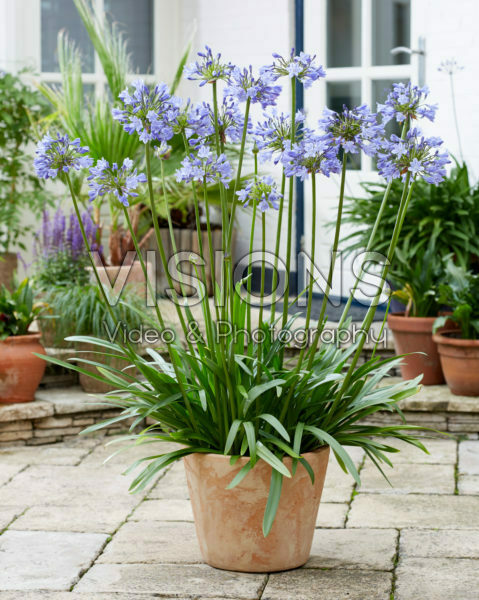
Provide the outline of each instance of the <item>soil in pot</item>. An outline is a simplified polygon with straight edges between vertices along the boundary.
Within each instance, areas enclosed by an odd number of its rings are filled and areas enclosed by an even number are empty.
[[[401,373],[403,379],[408,380],[423,374],[422,385],[437,385],[445,382],[436,344],[433,339],[432,329],[436,317],[407,317],[402,313],[388,314],[388,327],[393,332],[396,355],[410,354],[402,360]],[[441,331],[451,329],[452,325],[447,325]]]
[[[232,489],[225,488],[249,459],[242,456],[232,467],[228,456],[212,454],[193,454],[184,458],[184,462],[199,544],[203,558],[211,566],[232,571],[251,572],[272,572],[296,568],[306,563],[309,558],[318,510],[328,463],[329,447],[324,447],[315,452],[304,454],[315,474],[314,486],[304,467],[300,463],[295,474],[291,479],[283,478],[282,492],[275,520],[269,535],[264,537],[262,529],[263,517],[270,486],[271,467],[261,459],[239,485]],[[287,457],[283,461],[291,472],[291,458]]]
[[[434,340],[437,345],[440,358],[445,378],[448,386],[454,395],[475,396],[479,396],[479,340],[469,340],[460,338],[460,331],[452,331],[434,335]]]
[[[0,342],[0,403],[10,403],[29,402],[34,400],[34,396],[45,370],[46,361],[38,357],[33,353],[44,354],[44,349],[40,342],[40,333],[9,337]]]

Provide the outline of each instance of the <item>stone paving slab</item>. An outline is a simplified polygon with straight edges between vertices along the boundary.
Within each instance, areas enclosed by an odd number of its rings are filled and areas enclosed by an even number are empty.
[[[18,592],[0,592],[0,600],[158,600],[159,596],[157,594],[151,595],[139,594],[107,593],[88,593],[66,592],[36,591],[32,592],[26,591],[22,591],[20,596]],[[192,600],[192,598],[181,598],[177,596],[171,597],[161,596],[161,600]],[[201,599],[196,598],[193,600],[215,600],[208,598]]]
[[[314,536],[310,559],[305,566],[309,568],[333,568],[386,571],[392,570],[398,536],[398,532],[393,529],[369,529],[365,530],[353,529],[317,529]]]
[[[395,600],[479,600],[479,573],[477,560],[468,559],[414,558],[400,561],[397,570]]]
[[[129,520],[136,521],[184,521],[193,522],[193,514],[190,501],[181,499],[160,499],[156,500],[146,500],[137,507]]]
[[[189,494],[184,467],[181,461],[173,464],[173,465],[164,476],[160,479],[159,483],[152,488],[148,495],[148,498],[155,499],[189,499]]]
[[[454,496],[417,494],[403,495],[371,494],[364,494],[360,493],[354,498],[346,527],[357,528],[408,528],[429,529],[433,528],[442,529],[479,529],[479,497],[454,495]]]
[[[96,564],[83,577],[74,590],[80,592],[114,592],[157,593],[161,590],[161,596],[188,596],[210,598],[218,597],[239,600],[250,600],[258,598],[266,581],[266,576],[262,574],[254,574],[236,573],[214,569],[206,565],[182,565],[132,564],[128,565],[112,564]]]
[[[36,400],[35,404],[43,403],[51,405],[52,410],[51,414],[70,414],[106,408],[110,410],[111,406],[98,400],[98,395],[87,394],[79,387],[69,387],[67,388],[50,388],[43,390],[38,390],[35,395]]]
[[[94,438],[74,438],[76,439],[62,444],[52,444],[39,447],[25,446],[10,448],[0,448],[0,464],[15,465],[77,465],[100,441]]]
[[[466,475],[458,474],[458,488],[459,494],[474,495],[479,496],[479,475]]]
[[[405,529],[401,531],[400,542],[400,557],[405,558],[419,557],[434,558],[479,558],[479,530],[463,531],[465,530],[411,530]]]
[[[139,522],[132,521],[124,524],[116,534],[97,561],[99,563],[201,563],[202,560],[193,523],[177,523],[143,521]]]
[[[262,600],[389,600],[391,587],[391,573],[370,571],[363,572],[359,571],[300,569],[271,575],[262,596]]]
[[[107,536],[99,534],[86,534],[66,532],[57,533],[45,532],[9,531],[0,536],[0,554],[1,558],[0,585],[0,590],[23,590],[34,589],[67,590],[77,581],[82,571],[88,568],[106,541]]]
[[[345,503],[327,503],[321,501],[316,522],[316,527],[331,528],[335,528],[344,527],[346,516],[349,509],[349,504]]]
[[[23,469],[25,468],[26,464],[12,465],[8,464],[4,464],[0,462],[0,486],[4,485]]]
[[[457,458],[457,444],[456,440],[450,439],[427,439],[421,440],[423,444],[429,452],[429,455],[416,447],[399,440],[393,440],[387,439],[383,441],[400,450],[398,453],[388,455],[395,465],[404,463],[421,464],[419,463],[430,464],[448,464],[455,465]]]
[[[459,473],[467,475],[479,475],[479,444],[473,441],[464,441],[459,446],[459,460],[458,467]]]
[[[0,533],[17,517],[28,507],[25,506],[21,507],[17,506],[0,506]]]
[[[397,494],[427,493],[432,494],[454,494],[455,487],[454,474],[454,465],[443,465],[398,463],[392,468],[386,465],[382,468],[389,480],[390,484],[373,463],[367,462],[361,472],[361,482],[360,491],[370,493]]]

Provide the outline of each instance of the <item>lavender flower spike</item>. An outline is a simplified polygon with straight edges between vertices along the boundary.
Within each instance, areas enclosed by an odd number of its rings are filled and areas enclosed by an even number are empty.
[[[126,158],[119,168],[116,162],[111,165],[103,158],[98,160],[96,166],[90,169],[90,176],[88,177],[90,190],[89,194],[90,202],[108,193],[114,194],[123,205],[129,207],[129,198],[138,196],[137,189],[140,183],[146,182],[146,177],[144,173],[137,174],[137,170],[133,165],[133,160]]]
[[[79,170],[83,168],[88,168],[94,162],[91,158],[83,155],[88,153],[89,147],[82,147],[78,138],[70,142],[68,135],[61,136],[59,132],[56,139],[47,134],[42,139],[37,145],[36,154],[34,161],[34,166],[37,176],[44,179],[55,178],[59,172],[67,173],[72,169]]]

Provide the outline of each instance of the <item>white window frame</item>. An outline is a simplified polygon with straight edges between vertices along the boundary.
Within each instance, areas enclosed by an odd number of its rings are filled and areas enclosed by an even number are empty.
[[[354,67],[340,67],[330,68],[326,67],[327,83],[346,82],[359,82],[361,89],[361,103],[365,103],[371,106],[373,101],[373,81],[384,80],[413,80],[414,64],[392,65],[376,66],[372,64],[372,44],[373,4],[372,0],[362,0],[361,15],[361,65]],[[305,47],[307,51],[317,50],[319,62],[326,62],[327,52],[327,0],[305,0],[305,13],[308,17],[305,21]],[[327,96],[327,90],[326,85],[315,85],[307,92],[307,106],[326,106]],[[369,172],[373,171],[372,159],[363,154],[360,172]]]

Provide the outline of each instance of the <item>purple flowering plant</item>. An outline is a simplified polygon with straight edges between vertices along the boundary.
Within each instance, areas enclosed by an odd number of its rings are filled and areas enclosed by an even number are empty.
[[[196,62],[184,68],[186,77],[211,86],[211,105],[174,102],[163,83],[151,91],[138,82],[133,93],[123,92],[114,114],[130,134],[144,141],[146,175],[138,174],[127,161],[121,167],[100,161],[90,171],[91,198],[112,192],[126,219],[151,296],[155,294],[125,205],[146,178],[150,208],[161,260],[183,337],[166,343],[167,362],[153,350],[147,360],[126,343],[94,341],[107,352],[113,352],[133,368],[121,372],[104,366],[98,378],[117,387],[113,402],[123,408],[124,419],[154,418],[155,425],[131,437],[137,442],[175,441],[181,449],[157,455],[134,479],[131,489],[142,490],[164,466],[189,454],[203,452],[245,457],[247,461],[229,486],[234,488],[261,459],[272,467],[271,486],[264,515],[263,534],[269,535],[278,506],[283,479],[294,477],[299,464],[313,474],[305,454],[329,445],[342,468],[359,481],[359,474],[345,447],[351,445],[362,447],[375,463],[389,462],[385,454],[396,450],[381,437],[395,438],[425,449],[406,425],[384,428],[356,424],[378,410],[397,410],[397,401],[417,393],[419,380],[388,384],[378,390],[369,382],[379,382],[397,362],[372,358],[359,368],[358,363],[382,293],[417,179],[436,184],[443,178],[447,155],[439,151],[440,139],[423,137],[411,123],[421,118],[433,119],[435,107],[424,103],[426,90],[397,83],[377,113],[367,106],[345,107],[341,113],[327,111],[316,128],[307,124],[305,115],[296,110],[296,86],[308,87],[326,76],[314,56],[301,52],[284,58],[275,53],[273,63],[260,69],[258,79],[247,69],[226,63],[207,46]],[[341,230],[348,161],[361,153],[378,158],[379,172],[387,181],[400,180],[403,190],[386,259],[380,270],[380,283],[363,320],[361,332],[350,347],[343,349],[334,342],[319,344],[327,319],[326,313]],[[315,258],[318,200],[317,190],[324,178],[337,175],[339,180],[337,215],[325,291],[310,343],[301,345],[296,366],[290,367],[284,356],[295,317],[290,314],[290,284],[294,211],[294,180],[298,177],[310,184],[312,263]],[[170,161],[166,143],[175,132],[182,137],[185,158],[175,170],[176,180],[191,186],[194,201],[198,254],[188,257],[199,284],[195,297],[185,293],[182,273],[174,260],[175,286],[165,243],[158,226],[157,201],[166,204],[171,247],[176,254],[176,243],[165,192],[157,199],[153,183],[152,160],[159,160],[162,173]],[[236,209],[250,216],[250,252],[242,273],[233,264],[233,233]],[[221,277],[216,276],[208,183],[219,188],[221,220]],[[273,291],[268,298],[270,313],[265,313],[266,254],[274,249],[276,267],[281,241],[286,247],[284,287],[278,290],[276,268],[273,273]],[[259,328],[253,327],[251,282],[258,249],[260,260]],[[275,111],[280,78],[290,82],[291,104],[289,115]],[[307,293],[306,329],[310,327],[315,279],[311,268],[308,286],[299,294]],[[46,144],[40,151],[41,176],[50,176],[52,149]],[[383,124],[393,117],[402,122],[402,136],[387,139]],[[260,123],[252,123],[248,112],[252,102],[268,108]],[[253,155],[255,176],[242,185],[244,158]],[[213,281],[214,299],[211,303],[205,293],[208,267]],[[353,289],[340,322],[340,330],[348,326]],[[165,315],[156,303],[155,324],[165,330]],[[239,145],[235,169],[227,155],[234,143]],[[191,311],[192,302],[201,304],[202,322]],[[231,330],[217,336],[219,322],[231,324]],[[261,216],[260,242],[256,242],[255,217]],[[264,168],[271,164],[272,173],[259,173],[259,157]],[[282,460],[287,454],[293,460],[291,471]],[[373,247],[376,225],[372,228],[368,251]],[[234,194],[231,206],[227,202],[228,189]],[[72,199],[78,213],[78,200],[73,192]],[[217,85],[224,85],[223,102]],[[387,186],[382,203],[386,203],[389,192]],[[273,177],[274,164],[281,176]]]

